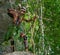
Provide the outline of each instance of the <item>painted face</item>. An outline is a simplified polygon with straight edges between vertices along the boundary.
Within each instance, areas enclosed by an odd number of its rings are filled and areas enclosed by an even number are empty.
[[[26,9],[27,8],[23,7],[21,9],[21,14],[24,15],[26,11]]]

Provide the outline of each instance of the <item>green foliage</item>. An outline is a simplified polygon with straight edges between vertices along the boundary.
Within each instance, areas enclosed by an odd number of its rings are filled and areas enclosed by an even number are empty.
[[[7,32],[6,39],[8,40],[10,36],[12,36],[13,34],[16,45],[16,49],[19,50],[24,50],[23,39],[20,38],[20,33],[23,32],[27,35],[28,39],[28,41],[29,51],[33,52],[36,51],[34,52],[40,54],[38,55],[43,55],[42,52],[47,55],[60,55],[59,50],[60,52],[60,14],[59,16],[60,12],[60,1],[58,0],[54,1],[56,0],[42,0],[42,2],[39,1],[41,0],[29,0],[27,1],[21,2],[21,4],[25,6],[25,8],[28,4],[27,13],[25,15],[25,19],[28,19],[29,17],[29,19],[33,17],[35,13],[36,14],[38,15],[42,14],[40,12],[41,8],[40,7],[42,3],[43,5],[43,17],[44,27],[45,31],[44,29],[45,36],[44,37],[44,41],[45,51],[44,49],[45,52],[42,51],[43,47],[42,49],[43,43],[42,45],[43,40],[42,42],[43,37],[41,35],[41,31],[40,24],[39,20],[41,20],[37,18],[36,22],[30,22],[31,23],[23,22],[21,23],[20,27],[17,28],[16,26],[10,26],[9,30],[8,28],[9,31]],[[33,45],[32,47],[32,41],[31,37],[33,37],[33,38],[35,45]],[[19,0],[16,0],[16,4],[18,4],[19,2]],[[34,23],[35,23],[35,27],[34,27]],[[34,29],[34,33],[33,30],[33,28]],[[33,32],[33,36],[32,34]],[[34,47],[35,46],[35,49]]]

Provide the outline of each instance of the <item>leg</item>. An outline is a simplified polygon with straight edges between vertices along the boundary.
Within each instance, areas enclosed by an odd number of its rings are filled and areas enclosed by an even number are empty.
[[[28,51],[28,45],[27,36],[23,33],[22,32],[20,36],[24,39],[24,42],[25,50]]]
[[[10,40],[11,44],[11,51],[14,52],[14,40],[12,39]]]

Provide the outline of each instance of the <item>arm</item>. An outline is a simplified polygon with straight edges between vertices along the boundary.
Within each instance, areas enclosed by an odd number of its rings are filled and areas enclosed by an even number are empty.
[[[35,21],[37,17],[35,15],[33,19],[29,19],[29,20],[23,18],[24,21],[28,22]]]

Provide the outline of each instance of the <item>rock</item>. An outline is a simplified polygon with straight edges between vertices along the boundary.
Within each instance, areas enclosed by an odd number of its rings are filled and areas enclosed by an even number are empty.
[[[3,53],[4,52],[0,51],[0,55],[3,55]]]
[[[5,54],[6,55],[34,55],[32,53],[23,51],[14,51],[16,52]]]

